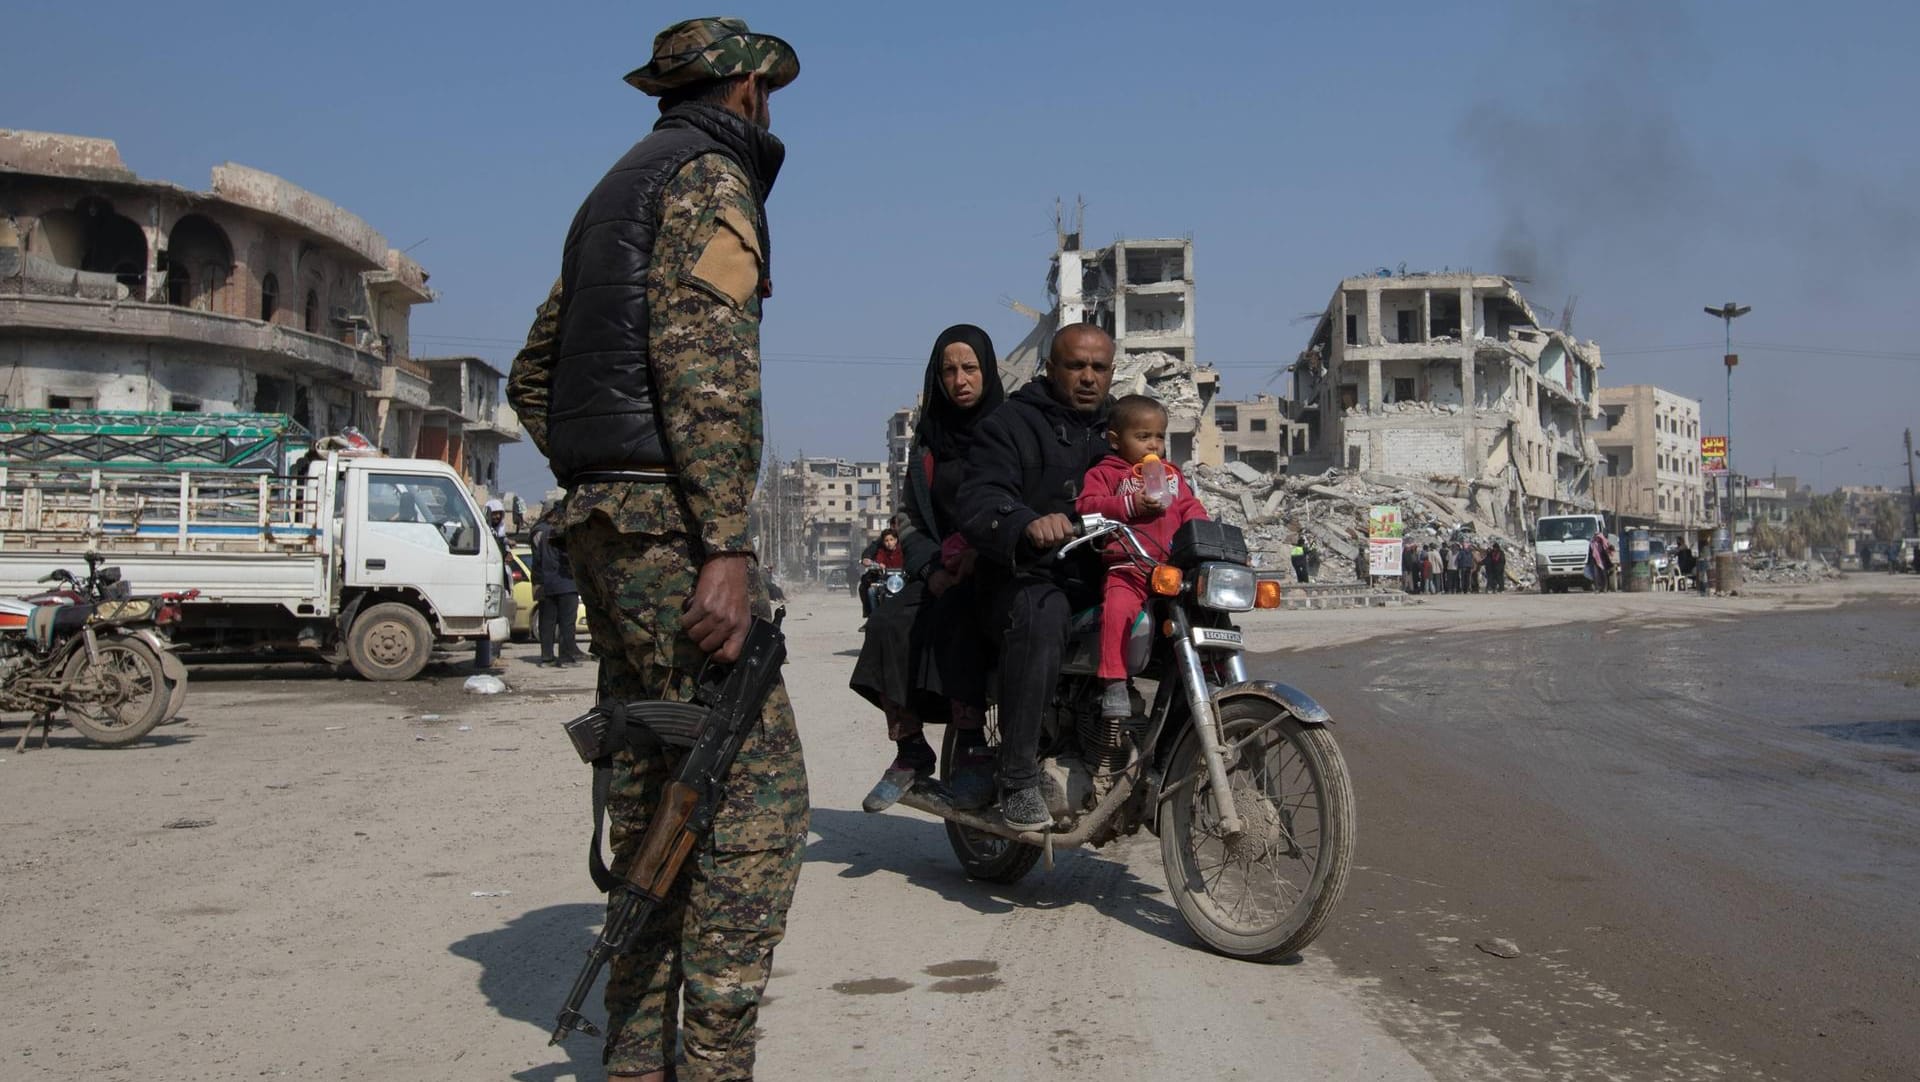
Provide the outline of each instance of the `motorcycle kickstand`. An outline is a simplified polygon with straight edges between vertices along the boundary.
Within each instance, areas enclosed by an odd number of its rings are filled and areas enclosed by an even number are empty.
[[[42,734],[41,749],[46,750],[50,737],[51,714],[39,714],[30,718],[14,749],[16,754],[23,754],[27,746],[36,723],[40,725]]]

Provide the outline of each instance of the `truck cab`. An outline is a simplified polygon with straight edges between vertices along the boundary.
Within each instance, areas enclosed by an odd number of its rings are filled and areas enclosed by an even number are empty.
[[[1532,538],[1535,549],[1535,569],[1540,592],[1564,592],[1571,586],[1593,587],[1585,574],[1590,540],[1605,530],[1604,518],[1596,513],[1541,516],[1536,522]]]

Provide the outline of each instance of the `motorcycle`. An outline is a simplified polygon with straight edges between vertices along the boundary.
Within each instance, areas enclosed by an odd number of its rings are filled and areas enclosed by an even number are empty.
[[[163,628],[179,618],[179,604],[194,594],[169,594],[135,598],[116,567],[101,567],[97,556],[88,554],[88,576],[83,580],[60,568],[39,580],[55,588],[23,599],[0,599],[0,710],[30,712],[45,731],[56,708],[64,711],[67,722],[97,745],[118,746],[134,742],[177,713],[185,698],[187,672],[162,635]],[[31,720],[15,748],[23,751],[35,724]]]
[[[870,596],[873,604],[877,605],[902,592],[905,588],[906,578],[904,571],[898,568],[890,568],[874,562],[865,562],[858,586],[860,596]],[[869,595],[868,590],[874,591]]]
[[[1232,957],[1266,962],[1296,954],[1325,929],[1350,872],[1355,835],[1353,789],[1326,711],[1305,693],[1280,682],[1250,678],[1234,613],[1279,606],[1280,583],[1255,574],[1240,530],[1204,520],[1182,525],[1166,561],[1153,557],[1128,525],[1087,515],[1057,557],[1110,537],[1148,577],[1151,599],[1126,639],[1127,668],[1137,679],[1154,683],[1151,704],[1133,689],[1134,716],[1122,722],[1101,717],[1102,682],[1098,677],[1099,609],[1077,615],[1054,696],[1041,724],[1042,786],[1055,821],[1048,830],[1023,832],[1009,826],[997,811],[955,808],[945,787],[958,756],[954,728],[948,725],[939,780],[922,779],[898,802],[944,819],[952,849],[969,876],[1010,884],[1062,848],[1101,846],[1145,828],[1158,835],[1166,883],[1184,921],[1210,948]],[[997,720],[990,715],[986,739],[997,745]]]

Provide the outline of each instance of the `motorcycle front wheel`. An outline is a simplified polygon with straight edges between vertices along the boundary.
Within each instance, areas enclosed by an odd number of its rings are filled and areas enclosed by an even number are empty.
[[[1225,745],[1231,747],[1271,722],[1275,724],[1227,756],[1229,790],[1243,830],[1231,838],[1223,831],[1221,796],[1211,788],[1199,789],[1207,773],[1196,733],[1189,729],[1174,751],[1166,784],[1186,783],[1161,809],[1159,834],[1167,883],[1185,922],[1211,948],[1230,957],[1268,962],[1297,954],[1323,931],[1342,893],[1351,866],[1355,832],[1352,786],[1340,750],[1324,727],[1306,726],[1265,699],[1227,702],[1220,712]]]
[[[947,821],[944,825],[951,847],[969,877],[997,883],[1013,883],[1027,874],[1035,865],[1042,854],[1039,848]],[[948,723],[940,755],[940,775],[943,780],[951,780],[958,755],[956,726]],[[987,740],[997,746],[997,726],[991,718],[987,726]]]
[[[70,684],[102,688],[103,700],[91,702],[68,701],[63,704],[68,724],[92,741],[105,746],[121,746],[140,740],[158,724],[169,705],[170,693],[161,662],[151,649],[134,639],[101,639],[97,644],[100,665],[96,670],[87,652],[81,648],[68,662],[65,674]]]

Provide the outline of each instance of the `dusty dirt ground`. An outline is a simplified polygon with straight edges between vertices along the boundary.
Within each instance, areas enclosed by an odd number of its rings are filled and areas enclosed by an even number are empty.
[[[525,646],[509,648],[507,695],[468,696],[453,665],[400,687],[340,679],[320,666],[200,668],[181,718],[133,749],[99,750],[58,729],[49,748],[14,753],[19,718],[0,723],[0,923],[0,995],[8,1005],[0,1079],[497,1078],[544,1080],[600,1077],[597,1043],[587,1037],[550,1049],[545,1036],[601,911],[584,869],[589,780],[558,727],[591,700],[591,670],[536,670]],[[1073,855],[1009,888],[968,882],[958,871],[937,822],[907,812],[865,816],[857,804],[886,758],[880,717],[844,688],[858,640],[858,607],[846,595],[802,594],[791,604],[789,680],[807,748],[815,804],[807,862],[764,1012],[760,1078],[882,1077],[1401,1078],[1534,1075],[1491,1027],[1426,1020],[1387,976],[1312,948],[1292,966],[1240,965],[1200,950],[1167,900],[1151,837]],[[1719,601],[1665,595],[1452,597],[1398,609],[1264,615],[1249,625],[1258,649],[1297,648],[1399,635],[1643,618],[1734,619],[1743,614],[1825,608],[1864,592],[1885,598],[1920,596],[1920,580],[1854,579]],[[1359,761],[1362,864],[1372,865],[1368,818],[1368,769]],[[1335,925],[1386,919],[1349,905]]]

